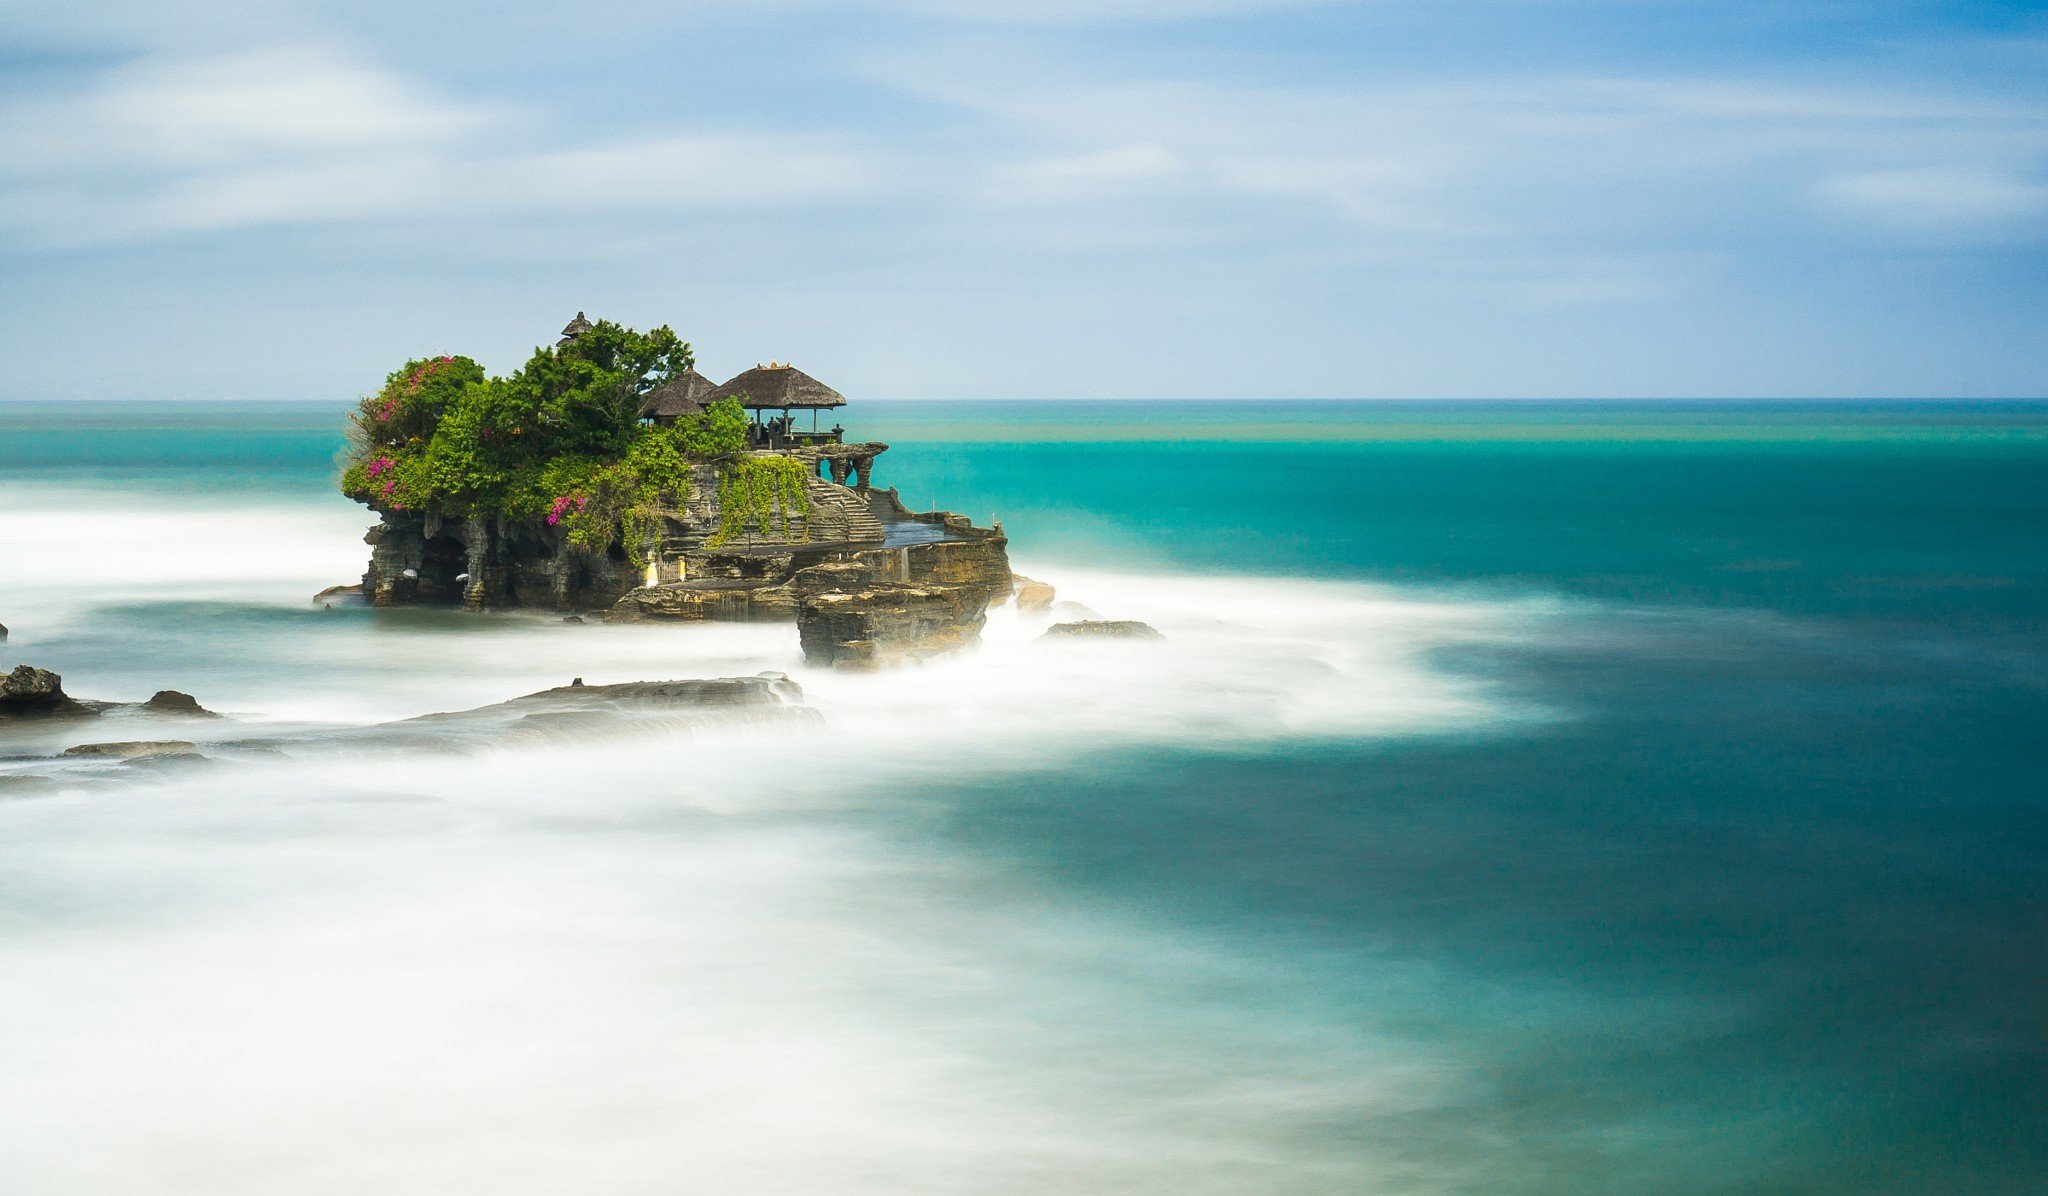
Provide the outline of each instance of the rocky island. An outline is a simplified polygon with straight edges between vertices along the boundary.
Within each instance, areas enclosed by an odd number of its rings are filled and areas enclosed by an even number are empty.
[[[578,314],[552,347],[540,347],[519,371],[494,378],[468,357],[444,356],[406,362],[355,412],[341,489],[379,514],[361,594],[376,606],[427,605],[596,612],[611,621],[698,620],[795,621],[808,663],[846,669],[875,668],[958,648],[977,640],[989,604],[1009,597],[1013,584],[1002,526],[982,528],[949,511],[914,512],[871,479],[886,443],[849,441],[842,426],[819,427],[822,413],[846,406],[842,395],[787,363],[759,365],[720,385],[697,373],[692,348],[666,327],[643,332]]]

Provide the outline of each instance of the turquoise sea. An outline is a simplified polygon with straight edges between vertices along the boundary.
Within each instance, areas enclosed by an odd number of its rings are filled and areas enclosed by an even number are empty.
[[[0,404],[0,663],[52,667],[79,696],[131,700],[176,687],[237,718],[191,739],[287,728],[313,747],[270,760],[181,770],[51,764],[51,732],[0,741],[0,1192],[2029,1193],[2048,1190],[2048,402],[854,403],[848,433],[891,443],[874,476],[910,502],[1003,521],[1018,568],[1099,614],[1152,621],[1168,641],[1060,650],[1035,643],[1044,621],[1001,610],[973,656],[872,678],[805,671],[789,628],[567,626],[550,617],[314,608],[310,594],[361,572],[366,514],[331,491],[342,405]],[[563,682],[730,675],[787,670],[826,713],[816,729],[632,731],[472,752],[317,750],[328,730],[489,702]]]

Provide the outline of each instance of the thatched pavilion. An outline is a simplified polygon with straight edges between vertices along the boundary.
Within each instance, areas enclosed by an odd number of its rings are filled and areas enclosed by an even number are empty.
[[[592,330],[594,326],[587,318],[584,312],[580,311],[564,328],[558,343],[558,347],[567,345],[583,334]]]
[[[674,378],[651,390],[642,398],[638,417],[663,425],[673,424],[678,418],[701,414],[719,390],[716,384],[693,368],[686,368]]]
[[[792,444],[837,442],[843,430],[820,431],[817,427],[819,411],[845,406],[847,401],[840,393],[800,370],[785,363],[772,363],[751,368],[722,385],[713,398],[736,397],[745,408],[755,413],[756,438],[765,448]],[[812,413],[812,429],[806,433],[792,428],[791,412],[807,410]],[[763,412],[780,412],[778,416],[763,420]]]

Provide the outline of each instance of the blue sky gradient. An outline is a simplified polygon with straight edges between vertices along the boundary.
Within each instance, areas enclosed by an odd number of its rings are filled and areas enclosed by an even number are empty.
[[[932,0],[324,5],[275,0],[81,6],[29,0],[0,14],[0,254],[8,398],[349,398],[408,356],[461,351],[508,369],[578,309],[636,324],[672,323],[718,378],[768,358],[796,361],[854,397],[2037,396],[2048,394],[2048,17],[2038,3],[1292,2],[1281,0]]]

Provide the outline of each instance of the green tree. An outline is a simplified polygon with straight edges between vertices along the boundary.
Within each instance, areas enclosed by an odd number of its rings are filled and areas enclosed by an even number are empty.
[[[729,474],[746,446],[747,413],[731,398],[667,427],[642,425],[637,417],[643,394],[694,365],[691,347],[666,326],[645,333],[603,320],[566,346],[538,348],[517,372],[492,378],[469,358],[443,357],[410,361],[360,406],[354,445],[341,482],[344,492],[374,506],[463,516],[482,514],[541,519],[564,530],[573,542],[596,550],[619,540],[633,556],[659,505],[688,499],[692,463],[720,461]]]

